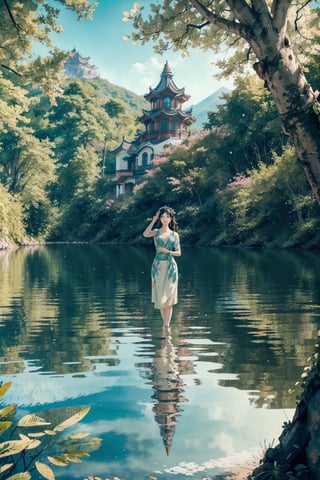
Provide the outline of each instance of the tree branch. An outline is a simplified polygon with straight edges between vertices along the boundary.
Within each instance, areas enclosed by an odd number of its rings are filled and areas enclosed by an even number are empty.
[[[273,21],[274,27],[280,32],[286,27],[288,10],[292,2],[292,0],[274,0],[272,5],[271,12],[271,13],[273,17]]]
[[[196,10],[211,24],[215,25],[223,30],[237,35],[245,38],[249,38],[249,30],[246,30],[245,26],[239,23],[222,17],[214,13],[209,9],[201,2],[198,0],[190,0],[191,3]],[[246,5],[247,9],[250,10],[248,6],[243,0],[238,0],[242,6]],[[227,0],[227,3],[235,3],[232,1],[230,2]],[[250,19],[253,21],[253,18]],[[250,25],[250,22],[247,24]]]
[[[5,69],[21,77],[25,76],[21,74],[15,70],[10,67],[6,66],[8,65],[0,64],[0,67]]]
[[[250,26],[255,22],[255,19],[252,10],[253,9],[249,7],[248,3],[244,0],[226,0],[226,2],[230,8],[234,13],[240,23],[249,27]]]
[[[311,3],[311,0],[306,0],[302,6],[297,9],[296,14],[295,20],[294,22],[295,26],[295,30],[304,38],[305,38],[300,31],[298,25],[298,23],[302,16],[302,13],[300,16],[300,11],[310,3]],[[309,40],[311,40],[310,38]]]
[[[5,7],[8,13],[12,23],[15,29],[17,30],[18,36],[20,36],[20,28],[18,24],[16,22],[14,18],[10,8],[8,4],[7,0],[3,0],[4,2]]]

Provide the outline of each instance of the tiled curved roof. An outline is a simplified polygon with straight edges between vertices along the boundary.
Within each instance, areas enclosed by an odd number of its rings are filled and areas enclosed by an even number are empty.
[[[149,91],[144,97],[148,100],[155,96],[157,96],[167,90],[172,93],[176,96],[184,96],[187,101],[190,97],[185,94],[185,88],[178,88],[173,80],[173,75],[171,71],[170,67],[167,61],[166,62],[164,68],[162,72],[160,80],[157,86],[153,90],[150,86]]]

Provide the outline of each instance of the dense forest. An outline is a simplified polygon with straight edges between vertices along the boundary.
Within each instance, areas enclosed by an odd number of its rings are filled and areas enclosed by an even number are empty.
[[[214,112],[210,112],[202,132],[193,135],[179,147],[168,151],[167,156],[154,160],[154,167],[132,194],[115,200],[111,178],[115,168],[114,159],[110,151],[125,137],[132,140],[137,129],[143,126],[136,120],[145,104],[145,99],[101,79],[83,80],[68,78],[63,85],[63,91],[52,105],[47,96],[32,88],[20,88],[16,79],[7,77],[2,89],[2,121],[0,161],[0,211],[2,235],[19,244],[29,238],[42,241],[71,241],[137,243],[143,242],[141,234],[150,217],[163,204],[168,204],[176,210],[182,239],[185,244],[209,245],[213,246],[230,245],[315,248],[319,246],[320,234],[319,209],[306,178],[301,173],[295,151],[282,127],[268,90],[256,76],[239,77],[232,92],[225,94],[224,103]],[[306,68],[311,82],[316,87],[320,81],[319,63],[316,57],[310,60]],[[16,95],[12,99],[12,86]],[[7,103],[5,90],[9,90]]]
[[[176,210],[183,244],[218,246],[243,246],[287,248],[318,248],[320,243],[319,205],[299,162],[297,150],[283,125],[267,83],[256,75],[238,74],[233,91],[224,95],[224,102],[215,112],[210,112],[202,130],[174,149],[168,149],[166,157],[154,158],[153,167],[131,194],[115,199],[112,178],[115,171],[115,160],[111,152],[124,138],[133,139],[137,130],[143,127],[137,120],[147,102],[142,98],[103,79],[85,80],[56,77],[45,78],[44,65],[38,64],[43,77],[41,87],[35,79],[37,64],[33,64],[29,83],[10,66],[1,72],[0,121],[0,237],[3,246],[9,243],[22,244],[32,241],[105,242],[139,244],[145,242],[141,234],[154,212],[163,204],[168,204]],[[304,60],[304,73],[314,90],[320,87],[319,54],[310,53]],[[319,110],[314,109],[313,118],[320,120]],[[316,37],[313,43],[320,45]]]

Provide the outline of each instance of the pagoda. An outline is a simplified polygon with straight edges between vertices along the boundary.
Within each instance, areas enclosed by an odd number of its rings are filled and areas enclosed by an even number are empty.
[[[97,67],[89,63],[91,57],[85,57],[82,55],[74,48],[71,52],[70,55],[65,62],[64,67],[65,74],[68,76],[72,76],[83,79],[90,79],[99,77],[99,73]]]
[[[190,96],[186,94],[184,88],[178,88],[173,79],[173,75],[167,61],[163,69],[158,85],[154,88],[149,87],[149,92],[143,96],[150,104],[150,109],[143,109],[142,116],[138,119],[144,124],[144,131],[138,131],[134,140],[130,142],[124,139],[120,145],[112,152],[116,157],[116,171],[113,180],[115,187],[115,197],[132,192],[135,185],[140,182],[148,169],[152,168],[152,162],[154,158],[163,156],[166,148],[171,145],[177,145],[190,136],[190,126],[196,121],[192,116],[192,108],[187,111],[183,110],[183,104],[189,100]]]

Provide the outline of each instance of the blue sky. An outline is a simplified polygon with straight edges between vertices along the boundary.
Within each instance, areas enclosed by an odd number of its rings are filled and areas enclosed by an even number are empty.
[[[132,9],[134,0],[100,0],[92,20],[77,21],[75,13],[63,10],[59,22],[65,31],[61,34],[52,36],[54,43],[65,50],[71,50],[75,47],[82,55],[90,57],[90,62],[98,67],[101,77],[141,95],[147,93],[150,87],[156,87],[166,59],[169,61],[176,85],[180,88],[185,87],[185,92],[191,96],[189,104],[195,104],[215,92],[220,86],[232,87],[232,79],[219,81],[213,77],[216,71],[214,64],[215,57],[212,52],[192,51],[189,58],[182,58],[181,53],[170,53],[163,57],[154,54],[151,43],[143,46],[139,44],[133,45],[131,40],[122,39],[132,30],[131,22],[123,22],[123,12]],[[150,2],[140,1],[140,5]]]

